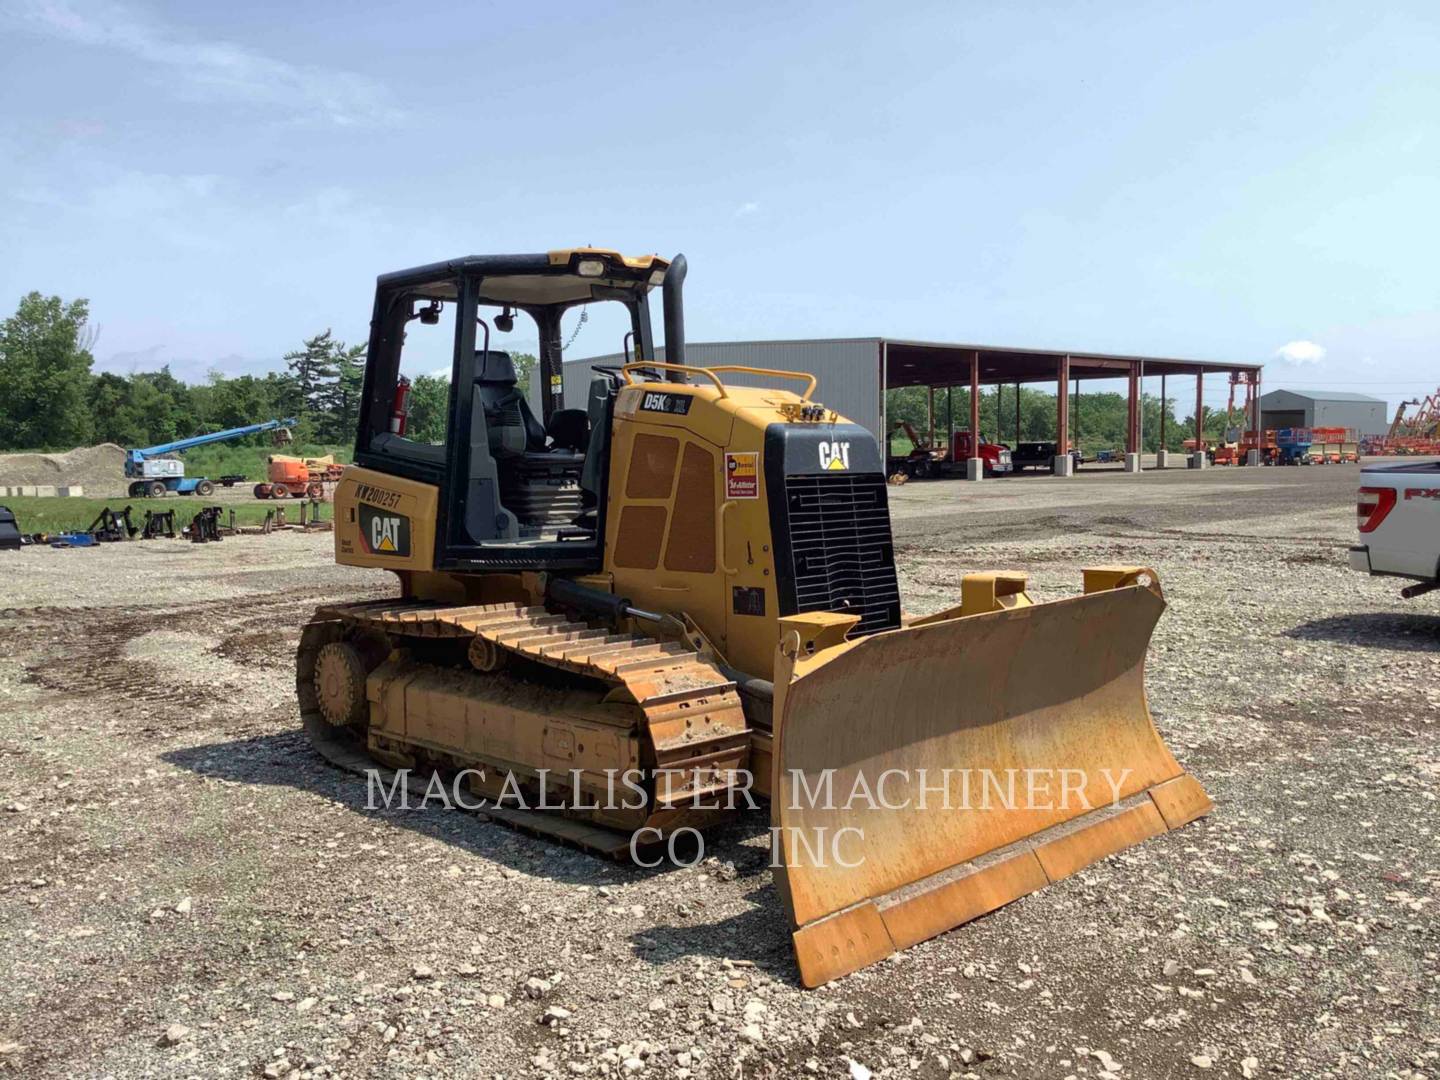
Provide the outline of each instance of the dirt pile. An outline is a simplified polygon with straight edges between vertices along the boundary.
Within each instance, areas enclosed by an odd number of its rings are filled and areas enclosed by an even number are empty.
[[[0,486],[53,485],[82,485],[89,494],[102,494],[123,488],[124,448],[112,443],[104,443],[95,446],[80,448],[61,454],[33,453],[0,454]]]

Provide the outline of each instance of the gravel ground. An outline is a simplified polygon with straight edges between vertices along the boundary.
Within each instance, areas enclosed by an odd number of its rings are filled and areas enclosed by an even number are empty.
[[[1397,584],[1348,572],[1344,552],[1353,532],[1354,468],[1331,467],[924,483],[891,490],[906,604],[921,612],[955,600],[963,572],[1000,566],[1028,571],[1039,599],[1074,593],[1084,564],[1137,561],[1157,568],[1169,599],[1147,667],[1151,706],[1168,743],[1217,800],[1212,817],[1116,856],[983,919],[814,992],[800,990],[768,868],[764,818],[745,818],[714,833],[702,865],[647,873],[613,865],[452,811],[368,812],[363,781],[323,765],[297,732],[291,657],[300,626],[316,603],[385,595],[387,576],[330,565],[330,537],[287,534],[201,546],[161,542],[85,551],[28,550],[6,557],[0,628],[0,991],[0,1073],[21,1076],[832,1076],[1119,1077],[1440,1075],[1440,937],[1437,933],[1440,621],[1429,598],[1401,602]]]

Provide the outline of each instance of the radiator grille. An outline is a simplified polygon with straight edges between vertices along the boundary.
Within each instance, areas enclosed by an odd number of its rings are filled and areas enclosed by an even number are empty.
[[[899,627],[900,607],[884,476],[877,474],[837,472],[813,475],[792,475],[785,477],[786,504],[796,613],[822,610],[861,615],[852,637]]]

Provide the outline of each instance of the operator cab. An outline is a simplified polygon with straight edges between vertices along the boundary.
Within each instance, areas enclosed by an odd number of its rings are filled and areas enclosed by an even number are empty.
[[[655,359],[647,294],[665,285],[668,341],[682,332],[679,293],[685,266],[682,255],[670,262],[655,256],[628,258],[604,249],[584,248],[530,255],[465,258],[385,275],[378,281],[354,459],[361,466],[433,485],[441,489],[436,568],[592,569],[599,566],[613,401],[621,379],[615,372],[597,371],[590,382],[584,408],[564,407],[561,321],[567,310],[595,305],[618,305],[625,328],[621,351],[636,362]],[[503,342],[524,315],[538,335],[538,411],[530,396],[530,375]],[[447,345],[448,377],[435,363]]]

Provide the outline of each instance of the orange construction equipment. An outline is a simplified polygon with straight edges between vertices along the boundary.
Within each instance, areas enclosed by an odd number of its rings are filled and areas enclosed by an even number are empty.
[[[1359,462],[1359,439],[1354,429],[1339,427],[1318,427],[1312,429],[1311,460],[1320,463],[1333,464],[1345,462]]]
[[[1235,452],[1235,464],[1244,465],[1248,463],[1248,453],[1253,450],[1260,450],[1260,463],[1264,465],[1272,465],[1277,463],[1280,454],[1276,429],[1267,429],[1259,432],[1251,431],[1243,431]]]
[[[1234,442],[1226,442],[1216,446],[1210,454],[1211,463],[1218,465],[1236,465],[1243,464],[1243,457],[1239,445]]]
[[[1400,403],[1387,435],[1381,440],[1367,439],[1366,453],[1392,455],[1440,455],[1440,389],[1423,400],[1411,399]],[[1406,409],[1413,406],[1417,410],[1407,417]]]
[[[1206,440],[1206,450],[1210,463],[1217,465],[1245,465],[1249,449],[1262,449],[1261,463],[1273,464],[1278,458],[1279,453],[1274,431],[1264,431],[1257,440],[1254,419],[1259,410],[1257,373],[1248,371],[1236,371],[1230,375],[1230,387],[1227,402],[1224,440],[1216,443]],[[1239,409],[1241,425],[1235,426],[1236,387],[1244,387],[1244,396]],[[1183,447],[1193,453],[1196,443],[1194,438],[1183,441]]]
[[[291,497],[317,499],[326,499],[344,472],[344,465],[336,463],[333,456],[302,458],[272,454],[267,460],[267,481],[255,485],[253,492],[257,499],[281,499]]]

